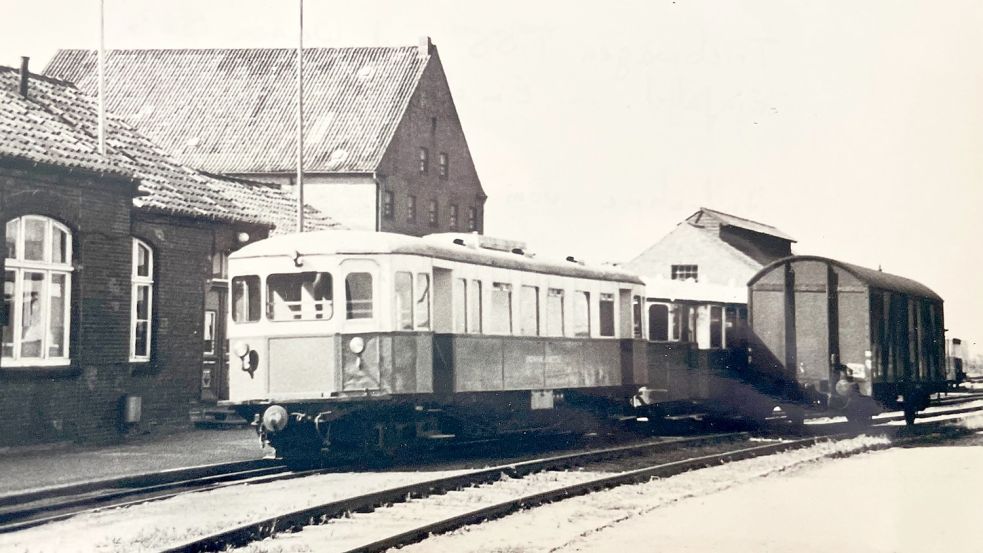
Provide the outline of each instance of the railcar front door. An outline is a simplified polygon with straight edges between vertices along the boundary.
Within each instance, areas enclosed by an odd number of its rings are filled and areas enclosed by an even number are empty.
[[[225,285],[214,285],[206,292],[203,333],[203,364],[201,372],[201,401],[214,403],[219,400],[228,399],[227,380],[226,375],[227,367],[226,334],[225,323],[227,315],[225,301],[227,291]]]

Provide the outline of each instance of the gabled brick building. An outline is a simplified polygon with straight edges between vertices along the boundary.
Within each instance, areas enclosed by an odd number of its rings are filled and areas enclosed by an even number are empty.
[[[796,241],[775,227],[707,208],[701,208],[681,222],[672,231],[626,264],[627,269],[649,277],[677,280],[694,280],[699,282],[743,287],[752,276],[765,265],[775,260],[791,255],[791,244]]]
[[[221,316],[207,317],[208,298],[222,298],[224,257],[243,243],[265,237],[279,225],[292,226],[294,198],[268,185],[209,177],[181,165],[123,121],[109,115],[106,156],[99,155],[96,137],[97,115],[94,99],[68,83],[20,71],[0,66],[0,239],[3,243],[4,304],[0,314],[0,420],[6,421],[0,447],[71,440],[98,441],[111,439],[134,427],[122,418],[121,403],[124,398],[141,398],[140,429],[189,424],[189,405],[200,401],[215,384],[204,379],[210,347],[215,370],[221,369]],[[330,228],[336,223],[311,210],[308,219],[311,228]]]
[[[419,235],[449,231],[482,232],[486,197],[474,166],[437,49],[428,38],[415,47],[310,48],[304,52],[305,98],[305,200],[349,227]],[[289,187],[294,184],[296,172],[296,51],[291,49],[216,49],[208,50],[117,50],[107,53],[107,107],[173,153],[184,164],[206,172],[254,179]],[[83,90],[94,91],[97,85],[94,51],[62,50],[50,63],[44,73],[77,83]]]

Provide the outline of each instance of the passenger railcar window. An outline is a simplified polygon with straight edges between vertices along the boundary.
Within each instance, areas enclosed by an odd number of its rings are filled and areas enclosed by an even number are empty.
[[[482,333],[482,284],[480,280],[472,280],[468,291],[469,295],[468,314],[468,320],[467,331],[470,333]]]
[[[370,319],[373,315],[373,305],[372,274],[364,272],[349,273],[346,277],[346,319]]]
[[[397,330],[413,330],[413,304],[412,273],[408,272],[395,272],[395,304],[397,323]]]
[[[564,293],[563,289],[550,288],[547,293],[546,316],[546,330],[545,334],[551,336],[564,336],[564,309],[563,305]]]
[[[426,273],[418,273],[416,282],[417,286],[417,294],[415,310],[416,318],[416,328],[421,329],[428,329],[430,326],[430,275]]]
[[[467,319],[468,312],[467,301],[467,280],[459,277],[453,280],[452,298],[454,314],[453,329],[455,333],[467,333]]]
[[[590,293],[583,291],[575,291],[573,299],[574,300],[573,309],[573,332],[575,337],[590,337],[591,333],[590,316]]]
[[[255,322],[260,320],[260,281],[258,276],[252,275],[235,277],[232,281],[232,314],[234,322]]]
[[[721,348],[723,343],[722,341],[723,333],[722,308],[719,306],[710,306],[710,348]]]
[[[641,296],[637,296],[633,296],[632,305],[632,312],[633,334],[634,338],[643,338],[642,319],[642,301]]]
[[[600,294],[599,311],[599,321],[600,325],[599,332],[601,336],[608,337],[615,337],[614,295],[607,293]]]
[[[539,336],[539,287],[523,285],[520,292],[520,334],[528,336]]]
[[[302,273],[272,274],[267,279],[267,318],[274,321],[307,320],[327,320],[333,316],[332,279],[330,273],[306,272]]]
[[[653,304],[649,306],[648,314],[649,320],[649,341],[669,341],[669,316],[670,312],[668,306],[663,304]]]
[[[489,322],[489,333],[494,334],[512,334],[512,313],[511,304],[512,288],[510,284],[504,283],[493,283],[491,294],[491,302]]]

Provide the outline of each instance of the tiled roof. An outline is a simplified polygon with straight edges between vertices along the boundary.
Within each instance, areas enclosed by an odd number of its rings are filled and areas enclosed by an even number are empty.
[[[95,99],[69,83],[34,75],[30,75],[27,99],[19,95],[19,71],[0,66],[0,86],[4,101],[0,111],[3,121],[0,125],[0,154],[68,167],[78,158],[79,167],[129,175],[139,181],[140,196],[134,200],[135,205],[145,209],[188,216],[273,226],[285,220],[277,214],[289,211],[295,203],[294,196],[263,184],[223,180],[199,173],[183,165],[119,118],[107,113],[107,156],[104,161],[97,153],[97,108]],[[318,213],[311,222],[319,228],[336,224]]]
[[[703,207],[694,216],[701,212],[714,218],[722,225],[737,227],[759,233],[773,236],[794,242],[796,241],[790,236],[773,226],[729,214]]]
[[[113,50],[107,54],[107,107],[158,142],[186,164],[211,173],[244,173],[292,172],[296,165],[296,51],[292,49],[182,49],[174,50]],[[426,44],[422,53],[418,47],[309,48],[304,51],[305,170],[313,172],[371,172],[378,167],[429,59],[431,45]],[[57,53],[44,72],[48,75],[77,83],[83,90],[92,91],[97,87],[95,51],[63,50]]]

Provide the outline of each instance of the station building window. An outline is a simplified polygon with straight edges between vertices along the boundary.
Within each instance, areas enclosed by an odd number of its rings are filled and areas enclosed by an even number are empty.
[[[698,265],[671,265],[671,280],[689,280],[698,281]]]
[[[449,209],[449,229],[455,232],[458,228],[458,219],[459,215],[458,210],[458,206],[455,204],[450,204]]]
[[[546,334],[549,336],[564,336],[564,289],[550,288],[547,293],[546,310]]]
[[[438,160],[439,162],[439,176],[443,179],[447,179],[449,174],[449,161],[447,153],[440,151]]]
[[[427,148],[422,148],[422,146],[419,150],[419,172],[422,174],[428,174],[429,158],[429,152]]]
[[[512,288],[511,284],[498,282],[492,284],[488,331],[491,334],[502,334],[507,335],[512,333],[512,310],[511,306]]]
[[[439,222],[438,203],[436,199],[431,199],[429,203],[428,216],[428,222],[431,227],[435,227],[439,226]]]
[[[615,337],[614,295],[609,293],[601,293],[599,300],[599,335],[605,337]]]
[[[575,291],[573,298],[573,332],[575,337],[591,337],[590,310],[590,293],[585,291]]]
[[[254,275],[238,276],[232,279],[232,315],[233,321],[239,323],[259,321],[261,312],[260,305],[260,280],[258,276]]]
[[[394,217],[394,192],[389,190],[383,191],[383,201],[382,212],[383,218],[392,220]]]
[[[476,207],[468,207],[468,218],[467,229],[469,232],[478,231],[477,215],[477,211]]]
[[[144,362],[149,360],[151,348],[151,324],[153,312],[153,273],[154,255],[150,247],[145,242],[133,238],[132,249],[131,297],[130,350],[130,360],[136,362]]]
[[[314,320],[327,320],[333,317],[333,283],[331,274],[323,272],[304,272],[297,273],[271,274],[267,279],[267,318],[273,321]]]
[[[416,197],[413,195],[409,195],[407,198],[407,222],[416,222]]]
[[[522,285],[520,292],[520,335],[531,336],[538,336],[540,332],[539,325],[539,288],[534,286]]]
[[[2,327],[2,355],[5,365],[61,365],[69,363],[69,350],[72,265],[72,235],[67,227],[47,217],[28,215],[7,221],[4,281],[4,303],[9,317],[6,325]]]
[[[346,291],[346,319],[371,319],[373,316],[373,305],[372,274],[365,272],[354,272],[348,274],[345,279]]]

